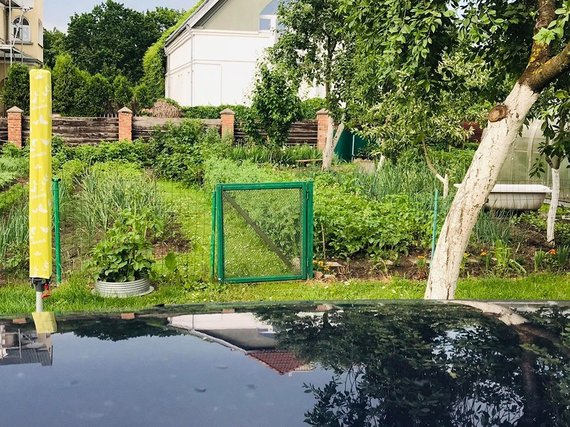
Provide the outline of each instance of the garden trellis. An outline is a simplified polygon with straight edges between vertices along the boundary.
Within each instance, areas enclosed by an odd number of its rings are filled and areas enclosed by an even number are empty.
[[[231,184],[218,184],[213,197],[212,244],[212,270],[221,282],[236,283],[269,281],[302,280],[311,278],[313,273],[313,182],[290,182],[284,183]]]

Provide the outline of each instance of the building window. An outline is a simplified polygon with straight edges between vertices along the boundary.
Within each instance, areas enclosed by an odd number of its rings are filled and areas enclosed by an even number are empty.
[[[44,43],[44,33],[43,24],[41,20],[39,20],[38,23],[38,44],[43,47]]]
[[[12,40],[23,42],[31,42],[31,32],[29,22],[25,17],[19,16],[13,21],[12,26]]]
[[[267,31],[271,30],[271,21],[270,19],[260,18],[260,28],[258,28],[262,31]]]

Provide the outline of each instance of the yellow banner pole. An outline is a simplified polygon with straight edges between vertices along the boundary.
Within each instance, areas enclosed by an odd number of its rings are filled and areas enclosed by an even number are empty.
[[[36,292],[36,311],[41,312],[43,308],[42,298],[44,290],[48,290],[52,272],[52,163],[51,149],[52,137],[52,112],[51,75],[48,70],[30,70],[30,133],[29,222],[30,277]]]

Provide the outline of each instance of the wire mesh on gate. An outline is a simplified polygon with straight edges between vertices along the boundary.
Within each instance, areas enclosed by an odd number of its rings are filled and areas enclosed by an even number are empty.
[[[228,282],[249,282],[305,279],[312,275],[312,183],[269,183],[267,184],[221,184],[216,187],[215,202],[216,264],[218,280]]]

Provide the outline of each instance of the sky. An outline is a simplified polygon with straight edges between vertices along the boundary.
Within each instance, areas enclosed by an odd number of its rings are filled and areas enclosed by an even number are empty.
[[[66,31],[70,18],[76,13],[90,12],[94,6],[103,2],[103,0],[44,0],[44,27],[51,30],[55,27],[62,31]],[[130,8],[142,11],[155,8],[159,6],[185,10],[189,9],[195,4],[197,0],[116,0]]]

